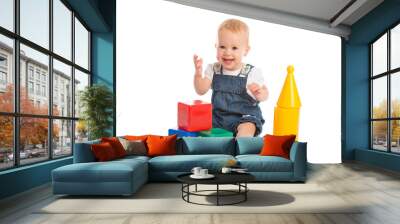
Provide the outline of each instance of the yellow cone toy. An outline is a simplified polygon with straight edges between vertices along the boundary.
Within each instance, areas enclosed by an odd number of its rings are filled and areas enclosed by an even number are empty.
[[[294,77],[294,67],[291,65],[287,67],[287,74],[286,79],[281,92],[274,111],[274,122],[273,135],[288,135],[292,134],[296,135],[296,141],[298,137],[299,117],[301,104],[300,99]]]

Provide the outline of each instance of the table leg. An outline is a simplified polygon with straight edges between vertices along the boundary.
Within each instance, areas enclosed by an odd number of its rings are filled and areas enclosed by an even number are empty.
[[[197,184],[195,184],[195,192],[197,192]]]
[[[245,201],[247,201],[247,191],[248,193],[247,185],[247,181],[245,184]]]
[[[189,198],[190,192],[190,184],[188,184],[187,187],[187,193],[188,191],[187,196],[187,201],[190,202]]]
[[[219,206],[219,184],[217,184],[217,206]]]

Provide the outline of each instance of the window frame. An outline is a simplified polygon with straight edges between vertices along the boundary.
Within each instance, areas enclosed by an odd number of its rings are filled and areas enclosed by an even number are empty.
[[[14,108],[13,112],[0,112],[0,116],[11,116],[13,120],[13,151],[14,157],[13,166],[10,167],[0,168],[0,172],[21,167],[45,162],[50,160],[63,158],[73,156],[74,152],[75,134],[75,129],[76,123],[80,118],[75,116],[74,106],[70,115],[60,116],[53,115],[53,99],[54,95],[53,84],[53,59],[63,63],[71,67],[71,83],[75,83],[75,69],[87,74],[89,78],[88,86],[92,85],[91,52],[91,41],[92,31],[79,15],[73,9],[65,0],[59,0],[71,13],[70,24],[71,22],[71,58],[68,59],[54,52],[53,45],[54,41],[53,36],[54,29],[53,28],[54,21],[53,12],[53,0],[48,0],[49,4],[49,45],[48,49],[27,39],[20,35],[20,0],[13,0],[14,18],[14,30],[12,31],[0,26],[0,35],[13,39],[13,62],[11,71],[14,81],[14,91],[13,96]],[[47,144],[48,157],[43,160],[36,162],[21,164],[20,157],[20,119],[25,117],[28,118],[43,118],[47,119],[48,125],[48,130],[47,143],[53,143],[53,121],[62,120],[71,121],[71,154],[60,156],[54,156],[53,144]],[[21,43],[22,44],[48,56],[49,60],[48,67],[48,74],[45,87],[45,95],[48,96],[48,111],[46,115],[21,113],[20,110],[20,63],[21,65],[20,47]],[[81,23],[88,32],[88,70],[75,63],[75,18]],[[32,81],[34,86],[38,83],[42,85],[42,81],[41,77],[43,70],[39,71],[39,80],[36,80],[36,70],[33,66],[33,78],[32,80],[29,71],[26,75],[26,82]],[[75,93],[74,84],[71,91],[72,95],[72,105],[74,105],[75,99]],[[27,71],[32,67],[27,64]],[[37,95],[42,97],[42,94]]]
[[[391,43],[391,30],[396,27],[400,25],[400,20],[393,24],[368,44],[369,50],[369,99],[370,97],[369,106],[369,150],[377,151],[394,154],[398,155],[400,152],[392,152],[392,121],[400,120],[400,117],[392,117],[392,100],[391,96],[392,88],[391,82],[392,76],[399,72],[400,72],[400,67],[395,68],[391,69],[391,50],[392,52]],[[373,118],[373,82],[374,80],[382,77],[386,77],[387,94],[387,102],[386,109],[387,111],[386,118]],[[387,60],[386,71],[382,73],[374,75],[373,72],[373,44],[386,34],[387,36],[387,50],[386,54]],[[377,121],[386,121],[386,136],[387,134],[386,143],[386,151],[381,150],[374,148],[373,123],[373,122]]]

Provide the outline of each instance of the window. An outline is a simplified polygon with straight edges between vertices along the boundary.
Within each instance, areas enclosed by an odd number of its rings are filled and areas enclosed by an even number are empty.
[[[44,73],[42,73],[41,77],[42,77],[41,81],[42,79],[42,82],[46,82],[46,74]]]
[[[37,69],[36,72],[36,80],[39,81],[40,81],[40,70]]]
[[[49,157],[48,145],[49,147],[48,140],[48,119],[25,117],[21,117],[20,120],[20,141],[19,153],[21,166],[22,165],[40,161],[47,160]],[[32,133],[36,133],[33,138]],[[38,106],[40,103],[38,100],[37,102]]]
[[[28,72],[30,81],[31,80],[35,79],[34,78],[34,74],[33,67],[31,66],[29,66],[29,71]]]
[[[59,90],[55,89],[54,94],[54,98],[57,99],[58,99],[58,91]]]
[[[81,72],[88,81],[91,73],[90,66],[90,33],[86,26],[75,14],[66,1],[58,0],[0,0],[0,26],[8,30],[0,29],[0,166],[0,170],[8,169],[61,157],[72,155],[75,138],[77,129],[82,139],[86,137],[86,126],[75,127],[79,120],[79,116],[74,116],[74,102],[76,98],[73,83],[82,83],[78,85],[89,85],[89,82],[81,79]],[[14,75],[19,79],[19,94],[15,94]],[[14,52],[19,57],[17,75],[14,70],[16,64]],[[18,43],[19,51],[15,51],[14,43]],[[14,32],[14,21],[19,21],[15,26],[18,33]],[[19,3],[19,7],[14,8],[14,2]],[[74,73],[78,73],[78,77],[74,80]],[[15,105],[19,108],[18,112],[14,111]],[[14,14],[14,9],[20,11]],[[5,83],[7,87],[1,87]],[[13,96],[19,96],[16,100]],[[14,135],[14,129],[18,130]],[[50,105],[52,99],[53,105]]]
[[[75,17],[75,41],[76,39],[75,46],[75,58],[76,64],[77,64],[86,69],[90,68],[89,67],[89,33],[79,20]]]
[[[390,29],[376,40],[370,45],[371,57],[371,142],[371,149],[395,153],[400,153],[400,43],[400,25],[398,25],[391,29]]]
[[[59,0],[53,0],[53,20],[54,24],[53,28],[54,42],[54,52],[60,55],[69,60],[71,60],[71,53],[72,25],[71,21],[72,17],[72,12]]]
[[[80,94],[89,84],[89,75],[78,70],[76,70],[75,73],[75,117],[79,117],[81,113],[81,109],[79,105],[80,101]]]
[[[0,55],[0,67],[4,67],[3,68],[7,67],[7,57],[4,55]]]
[[[43,47],[48,49],[49,45],[49,13],[45,13],[49,11],[49,0],[34,0],[36,1],[28,0],[20,0],[20,32],[22,36]]]
[[[391,52],[391,69],[395,69],[400,67],[400,25],[397,25],[396,27],[391,30],[391,44],[390,42],[391,49],[390,54]]]
[[[13,142],[14,134],[13,129],[14,131],[13,117],[0,115],[0,125],[1,123],[0,134],[1,138],[0,139],[0,170],[12,167],[14,164],[14,155],[13,146],[14,148]]]
[[[1,92],[5,92],[6,91],[6,87],[8,83],[7,74],[7,56],[3,54],[0,51],[0,90]]]
[[[46,97],[46,86],[43,86],[42,84],[42,96]]]
[[[29,81],[28,83],[28,87],[29,91],[28,89],[29,94],[33,94],[34,92],[34,83],[31,81]]]
[[[5,72],[1,71],[0,72],[0,84],[5,85],[7,84],[7,74]]]
[[[1,12],[0,15],[0,26],[11,31],[15,30],[14,29],[13,27],[14,27],[13,21],[14,13],[13,7],[14,0],[1,0],[0,3]]]
[[[59,61],[54,59],[53,62],[54,67],[53,72],[54,81],[53,86],[54,96],[55,100],[52,102],[55,104],[59,104],[58,99],[59,93],[61,94],[60,99],[63,104],[65,100],[63,95],[71,95],[72,93],[70,89],[65,90],[64,84],[65,86],[66,84],[67,83],[72,84],[72,71],[71,66],[69,66]],[[66,109],[65,113],[66,114],[62,113],[62,116],[72,117],[72,108],[69,106]],[[68,98],[70,99],[66,99],[68,106],[72,104],[72,98]],[[59,108],[55,110],[53,110],[53,114],[60,114]]]
[[[70,155],[72,152],[72,124],[71,120],[64,120],[56,119],[58,120],[53,120],[53,140],[52,138],[54,148],[53,151],[53,157],[58,157],[66,155]]]
[[[13,68],[11,65],[7,65],[12,61],[14,48],[13,45],[13,40],[5,36],[0,33],[0,112],[13,112],[14,108],[14,85],[12,81],[13,72]],[[0,15],[0,22],[2,19],[2,15]],[[3,5],[0,3],[0,7]],[[8,134],[11,135],[11,133]],[[1,134],[0,137],[1,140]],[[1,145],[0,148],[1,151]],[[0,162],[1,165],[1,159]]]
[[[39,96],[41,92],[40,91],[40,84],[36,84],[36,95]]]

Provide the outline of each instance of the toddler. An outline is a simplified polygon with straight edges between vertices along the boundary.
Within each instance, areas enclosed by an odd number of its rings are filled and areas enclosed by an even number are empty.
[[[248,26],[242,21],[235,19],[230,19],[225,21],[219,26],[218,33],[218,40],[216,44],[217,54],[217,62],[213,64],[209,64],[206,69],[203,77],[202,59],[195,55],[193,57],[195,68],[194,84],[197,94],[203,95],[211,88],[213,89],[211,103],[212,101],[213,111],[212,124],[214,128],[222,128],[234,132],[236,137],[250,137],[260,135],[264,121],[261,110],[259,106],[259,102],[267,100],[268,96],[268,90],[265,85],[261,70],[249,64],[245,64],[241,61],[248,53],[250,49],[249,44],[249,33]]]

